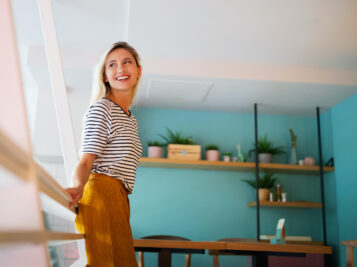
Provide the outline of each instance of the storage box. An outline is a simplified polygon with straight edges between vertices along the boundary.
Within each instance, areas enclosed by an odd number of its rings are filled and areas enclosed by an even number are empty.
[[[167,147],[167,158],[170,159],[189,160],[200,160],[201,158],[201,146],[199,145],[187,145],[173,144],[169,144]]]

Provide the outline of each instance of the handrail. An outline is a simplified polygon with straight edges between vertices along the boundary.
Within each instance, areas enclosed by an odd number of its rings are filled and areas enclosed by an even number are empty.
[[[9,138],[0,130],[0,165],[3,165],[5,167],[21,179],[28,180],[27,172],[30,166],[29,155],[20,148]]]
[[[5,243],[3,244],[16,243],[35,243],[46,242],[54,240],[79,240],[84,238],[84,234],[71,233],[63,232],[58,232],[43,230],[33,230],[35,231],[27,230],[21,231],[12,231],[14,232],[8,231],[4,232],[0,231],[0,244]]]
[[[69,203],[70,203],[72,199],[70,195],[58,184],[58,182],[53,179],[37,162],[35,162],[36,170],[36,174],[38,178],[40,190],[59,203],[63,206],[69,209]],[[75,209],[71,209],[73,213],[75,213]]]
[[[20,179],[27,181],[30,179],[28,174],[32,165],[35,169],[35,174],[38,178],[38,182],[39,190],[47,195],[66,208],[69,209],[69,204],[71,201],[71,196],[49,175],[35,160],[16,144],[0,131],[0,165],[2,165],[14,174]],[[74,209],[70,210],[75,213]]]

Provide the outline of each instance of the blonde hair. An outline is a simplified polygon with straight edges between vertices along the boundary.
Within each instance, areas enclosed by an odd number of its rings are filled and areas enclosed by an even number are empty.
[[[136,50],[126,42],[115,42],[112,46],[107,52],[103,54],[99,61],[94,70],[93,79],[91,100],[90,104],[93,104],[104,97],[109,94],[110,90],[110,86],[108,82],[104,82],[105,72],[105,63],[109,54],[113,51],[121,48],[127,50],[134,58],[137,66],[141,68],[140,58]],[[139,83],[140,79],[139,77],[137,84],[135,85],[130,105],[135,97]]]

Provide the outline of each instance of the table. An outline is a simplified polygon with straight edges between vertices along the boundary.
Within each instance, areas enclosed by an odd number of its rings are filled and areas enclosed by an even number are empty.
[[[158,267],[167,267],[171,266],[171,253],[177,253],[204,254],[206,250],[224,250],[226,247],[225,242],[205,241],[184,241],[170,240],[138,239],[134,239],[134,246],[136,251],[151,252],[158,252],[159,254]]]
[[[275,245],[265,242],[256,241],[251,239],[241,239],[233,241],[229,239],[226,241],[181,241],[161,240],[138,239],[134,240],[135,251],[159,252],[159,266],[171,266],[171,253],[205,253],[205,250],[208,250],[210,254],[215,256],[227,254],[244,255],[248,255],[253,256],[253,263],[256,266],[263,267],[268,266],[268,255],[283,256],[304,256],[308,253],[317,254],[332,254],[332,247],[320,245],[298,244],[293,244]],[[219,263],[215,261],[215,267]]]
[[[308,244],[293,244],[289,243],[285,244],[271,244],[268,242],[257,241],[254,239],[225,239],[226,248],[223,250],[209,250],[209,254],[214,256],[214,267],[219,267],[218,259],[218,255],[247,255],[252,256],[253,262],[253,266],[266,267],[268,266],[268,256],[282,256],[305,257],[306,253],[313,254],[332,254],[332,247],[320,245]]]

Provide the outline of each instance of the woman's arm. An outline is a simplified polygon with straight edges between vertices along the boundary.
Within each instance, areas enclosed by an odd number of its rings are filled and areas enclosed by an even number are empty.
[[[86,183],[88,180],[96,155],[95,154],[83,153],[76,168],[75,169],[72,176],[73,186],[74,187],[68,188],[65,190],[70,194],[72,198],[72,202],[70,203],[69,207],[72,208],[77,205],[78,202],[81,198],[83,194],[84,187]]]

